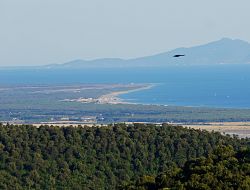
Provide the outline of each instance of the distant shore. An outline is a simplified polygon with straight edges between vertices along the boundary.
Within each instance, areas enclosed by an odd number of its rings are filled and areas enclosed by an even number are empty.
[[[125,101],[121,98],[119,98],[120,95],[125,94],[126,94],[139,91],[150,89],[154,87],[156,85],[154,84],[149,84],[149,85],[135,89],[120,91],[113,92],[103,95],[98,98],[99,103],[102,104],[135,104],[137,103],[133,103]]]
[[[61,101],[72,102],[88,103],[105,104],[138,104],[126,101],[121,98],[119,98],[120,95],[145,90],[153,88],[156,84],[132,84],[129,86],[126,87],[131,87],[134,89],[123,90],[119,91],[115,91],[99,96],[101,97],[95,98],[90,97],[86,98],[71,99],[67,99]]]

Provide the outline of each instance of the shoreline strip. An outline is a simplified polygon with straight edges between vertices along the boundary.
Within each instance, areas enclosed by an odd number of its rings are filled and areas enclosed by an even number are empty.
[[[147,84],[149,85],[145,86],[139,88],[128,90],[112,92],[101,96],[98,99],[98,103],[101,104],[136,104],[138,103],[134,103],[125,101],[121,98],[119,98],[120,95],[125,94],[126,94],[139,91],[146,90],[150,89],[156,86],[156,84]]]

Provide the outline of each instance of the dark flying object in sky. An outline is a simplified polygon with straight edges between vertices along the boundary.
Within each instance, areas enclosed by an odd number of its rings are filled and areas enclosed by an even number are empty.
[[[177,54],[172,57],[179,57],[186,56],[181,54]]]

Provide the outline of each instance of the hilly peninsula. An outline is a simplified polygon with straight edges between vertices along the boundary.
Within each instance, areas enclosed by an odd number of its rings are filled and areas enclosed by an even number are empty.
[[[222,38],[222,39],[205,44],[197,46],[191,47],[183,47],[179,48],[166,52],[150,56],[142,57],[131,59],[108,58],[91,60],[83,60],[79,59],[75,60],[62,64],[53,64],[40,67],[42,68],[95,68],[107,67],[105,68],[128,67],[159,67],[189,65],[206,65],[229,64],[250,64],[250,44],[245,41],[237,39],[234,40],[229,38]],[[173,56],[181,54],[186,56],[183,56],[177,58]]]

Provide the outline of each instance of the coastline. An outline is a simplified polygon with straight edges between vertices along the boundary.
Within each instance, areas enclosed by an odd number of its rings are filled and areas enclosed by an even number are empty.
[[[125,87],[129,87],[134,89],[116,91],[110,92],[106,94],[104,94],[96,98],[89,97],[85,98],[71,99],[67,99],[61,100],[59,101],[70,102],[88,103],[103,104],[139,104],[137,103],[133,103],[125,100],[119,97],[120,95],[145,90],[150,89],[156,86],[158,84],[148,83],[146,84],[129,84],[131,85]]]
[[[98,98],[98,103],[101,104],[136,104],[138,103],[134,103],[126,101],[125,101],[121,98],[118,97],[121,95],[126,94],[139,91],[150,89],[156,86],[155,84],[149,84],[146,86],[135,89],[120,91],[113,92],[103,95]]]

